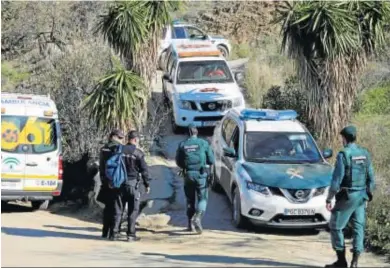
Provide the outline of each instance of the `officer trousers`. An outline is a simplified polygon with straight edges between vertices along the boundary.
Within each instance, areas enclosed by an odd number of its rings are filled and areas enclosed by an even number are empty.
[[[128,221],[127,230],[127,236],[135,236],[136,232],[136,220],[138,216],[140,203],[140,191],[134,186],[127,184],[121,186],[119,195],[115,202],[115,218],[114,233],[119,233],[120,226],[123,213],[127,203],[128,208],[127,215],[127,223]]]
[[[366,191],[348,191],[348,196],[336,201],[335,207],[332,211],[330,222],[329,226],[330,226],[332,244],[333,250],[340,251],[344,250],[345,246],[343,230],[344,230],[350,219],[353,226],[353,251],[359,254],[363,252],[364,248],[365,213],[366,207],[365,205],[367,200]]]
[[[208,197],[207,178],[207,174],[202,175],[196,171],[187,171],[185,178],[184,189],[187,201],[187,216],[190,220],[195,213],[196,210],[200,212],[205,212],[206,210]],[[197,207],[195,208],[196,198],[197,200]]]

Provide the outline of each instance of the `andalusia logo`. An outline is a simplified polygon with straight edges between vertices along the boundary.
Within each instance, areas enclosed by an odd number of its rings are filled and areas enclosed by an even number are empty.
[[[2,163],[6,166],[8,166],[9,169],[12,170],[16,169],[20,164],[20,162],[17,158],[11,157],[7,157],[9,158],[5,158]]]

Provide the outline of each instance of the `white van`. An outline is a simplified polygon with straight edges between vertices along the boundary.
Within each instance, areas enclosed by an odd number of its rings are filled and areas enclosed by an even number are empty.
[[[196,44],[190,42],[187,44],[171,44],[174,46],[167,62],[167,69],[162,78],[162,89],[165,102],[172,108],[172,129],[174,133],[180,133],[183,127],[193,124],[198,127],[214,127],[223,117],[230,108],[245,108],[245,100],[240,88],[236,81],[240,79],[240,73],[233,74],[226,60],[222,57],[220,52],[215,45],[206,43]]]
[[[50,200],[55,196],[60,196],[63,183],[62,178],[63,170],[62,161],[61,138],[60,128],[57,109],[54,102],[49,96],[21,94],[15,93],[1,93],[1,159],[2,163],[1,178],[1,201],[31,201],[32,205],[34,209],[46,209]]]

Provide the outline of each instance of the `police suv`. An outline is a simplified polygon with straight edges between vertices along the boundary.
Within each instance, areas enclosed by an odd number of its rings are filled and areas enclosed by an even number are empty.
[[[189,43],[179,44],[174,47],[167,63],[167,71],[162,78],[162,88],[165,102],[172,107],[172,128],[175,133],[179,133],[182,127],[186,127],[191,123],[198,127],[214,127],[231,108],[245,108],[245,103],[243,95],[236,81],[241,79],[241,73],[236,73],[234,77],[232,72],[229,67],[227,62],[221,55],[215,45],[207,43],[197,44]]]
[[[297,113],[292,110],[274,111],[276,110],[232,109],[224,117],[215,129],[212,139],[212,146],[215,153],[216,162],[212,173],[214,190],[224,190],[229,198],[233,205],[233,223],[238,227],[244,226],[248,220],[254,224],[278,227],[297,228],[324,228],[330,220],[330,212],[325,209],[325,202],[330,184],[333,168],[325,159],[332,157],[332,150],[328,149],[320,152],[313,138],[309,132],[301,123],[296,120]]]
[[[62,164],[61,135],[57,110],[54,102],[48,96],[42,95],[33,95],[13,93],[1,93],[1,159],[2,163],[1,168],[1,201],[15,201],[20,200],[27,201],[31,201],[34,209],[44,209],[48,206],[48,201],[61,194],[63,169]]]

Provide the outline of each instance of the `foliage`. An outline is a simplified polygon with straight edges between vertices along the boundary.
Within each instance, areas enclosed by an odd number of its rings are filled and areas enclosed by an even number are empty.
[[[242,43],[240,44],[233,44],[232,46],[232,50],[230,56],[229,55],[230,60],[234,60],[242,58],[246,58],[250,56],[251,56],[251,49],[248,43]]]
[[[250,47],[251,52],[250,59],[245,71],[245,79],[244,84],[248,101],[252,107],[261,108],[263,105],[263,98],[267,91],[284,85],[286,81],[293,73],[293,67],[291,61],[279,53],[278,46],[278,41],[275,37],[265,36],[259,40],[258,47]]]
[[[390,194],[390,151],[388,150],[390,146],[390,114],[380,114],[374,115],[369,111],[370,114],[364,114],[361,112],[355,116],[353,122],[358,127],[358,143],[367,148],[371,154],[373,160],[376,182],[376,188],[373,201],[369,203],[367,211],[366,232],[366,247],[379,253],[386,254],[390,257],[390,201],[388,198]],[[377,98],[372,101],[379,101]]]
[[[388,21],[390,12],[390,4],[386,2],[357,1],[347,2],[328,2],[324,1],[306,2],[300,1],[291,3],[286,2],[278,8],[278,15],[276,21],[282,23],[283,27],[282,32],[283,39],[282,48],[291,58],[295,59],[299,78],[309,95],[308,104],[309,117],[322,143],[332,143],[334,135],[349,121],[354,99],[356,95],[359,76],[366,62],[367,57],[374,53],[385,44],[384,27]]]
[[[93,91],[85,100],[83,107],[87,109],[90,113],[91,118],[101,130],[107,131],[113,128],[119,128],[123,130],[128,130],[132,122],[136,127],[140,126],[139,116],[140,116],[146,103],[144,89],[144,85],[140,77],[131,71],[126,70],[119,61],[116,61],[114,70],[110,73],[106,75],[98,82]]]
[[[25,66],[21,66],[16,63],[7,61],[3,61],[1,64],[1,87],[3,91],[14,91],[17,85],[23,81],[29,78],[30,74]]]
[[[364,114],[375,115],[386,114],[390,114],[390,84],[387,84],[371,89],[366,90],[360,99],[360,103],[359,112]]]

